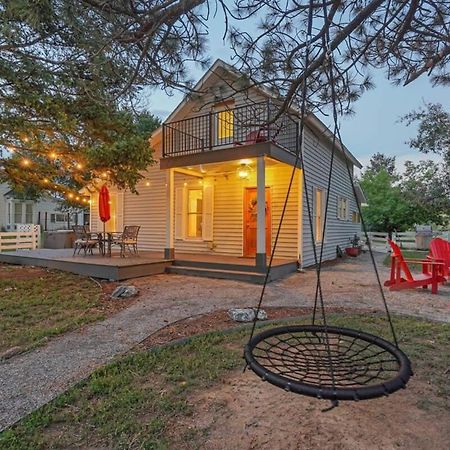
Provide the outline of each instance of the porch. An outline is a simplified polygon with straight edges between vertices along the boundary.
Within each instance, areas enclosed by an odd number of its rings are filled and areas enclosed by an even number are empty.
[[[254,258],[243,258],[221,255],[177,253],[177,259],[164,259],[162,252],[150,251],[142,251],[139,255],[122,258],[118,255],[106,257],[97,254],[84,256],[73,256],[72,249],[38,249],[34,250],[20,250],[13,252],[0,252],[0,263],[34,266],[60,270],[91,277],[116,281],[145,276],[168,273],[215,278],[230,279],[255,283],[263,283],[265,274],[256,268]],[[295,271],[297,267],[296,261],[285,259],[275,259],[270,280],[275,280]]]
[[[292,175],[293,166],[267,156],[174,168],[166,171],[166,213],[165,258],[178,260],[180,254],[195,253],[200,257],[225,258],[238,258],[232,263],[241,266],[253,265],[256,272],[264,273],[273,248]],[[275,260],[299,261],[301,253],[302,215],[302,170],[296,169],[292,183],[291,192],[285,212],[285,221],[279,235],[275,256]],[[249,265],[241,261],[253,261]]]

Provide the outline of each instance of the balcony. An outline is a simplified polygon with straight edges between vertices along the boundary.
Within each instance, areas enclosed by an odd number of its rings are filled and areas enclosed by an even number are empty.
[[[284,113],[277,118],[278,108],[272,101],[249,104],[232,108],[224,106],[222,110],[163,124],[162,146],[163,152],[163,158],[177,157],[195,155],[225,149],[236,149],[262,143],[272,144],[295,156],[299,142],[299,124],[290,116]]]

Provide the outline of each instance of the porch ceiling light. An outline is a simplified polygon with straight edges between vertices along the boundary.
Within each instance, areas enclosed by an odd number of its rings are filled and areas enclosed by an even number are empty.
[[[247,164],[242,164],[238,167],[237,172],[237,174],[239,178],[243,180],[248,178],[251,170],[251,167]]]

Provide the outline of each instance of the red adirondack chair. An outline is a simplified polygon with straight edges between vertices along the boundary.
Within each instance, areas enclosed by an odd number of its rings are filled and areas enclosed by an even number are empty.
[[[438,290],[438,283],[444,283],[446,280],[443,274],[443,263],[430,260],[405,259],[399,247],[392,240],[387,240],[392,249],[391,262],[391,268],[390,279],[383,284],[391,290],[400,290],[420,287],[427,288],[430,284],[432,294],[437,294]],[[412,275],[407,263],[418,263],[422,265],[422,273]]]
[[[430,246],[430,253],[428,257],[433,261],[439,262],[443,263],[443,275],[448,278],[450,277],[450,242],[444,239],[440,238],[436,238],[431,241]]]
[[[254,144],[262,142],[266,142],[268,140],[267,129],[263,127],[258,130],[256,130],[249,132],[246,136],[244,141],[235,141],[233,145],[238,146]]]

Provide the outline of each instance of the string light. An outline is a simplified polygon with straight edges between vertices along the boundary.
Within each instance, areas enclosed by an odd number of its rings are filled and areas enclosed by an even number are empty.
[[[75,200],[79,201],[80,199],[80,198],[78,195],[75,199]]]
[[[69,193],[68,196],[71,200],[74,196],[72,193]]]
[[[48,183],[50,181],[46,178],[44,178],[43,181],[44,183]]]
[[[146,187],[150,186],[150,182],[148,180],[145,184],[145,186],[148,186]]]
[[[76,166],[77,169],[81,170],[83,167],[83,165],[79,163],[77,163]]]
[[[51,152],[49,155],[50,158],[53,159],[57,159],[57,155],[58,156],[55,152]]]
[[[25,166],[29,166],[31,162],[30,161],[29,159],[25,158],[22,161],[22,165]]]

